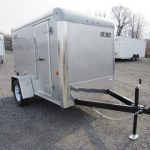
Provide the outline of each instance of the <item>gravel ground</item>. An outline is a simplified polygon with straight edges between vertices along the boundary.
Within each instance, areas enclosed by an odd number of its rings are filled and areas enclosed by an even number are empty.
[[[101,113],[114,118],[125,118],[130,117],[128,120],[120,121],[109,120],[103,117],[96,113],[94,109],[86,107],[72,107],[68,109],[63,109],[58,106],[47,101],[39,98],[35,98],[29,102],[27,106],[21,108],[16,105],[14,99],[10,90],[10,78],[13,73],[13,56],[12,52],[7,51],[5,60],[4,65],[0,64],[0,150],[34,150],[32,149],[41,150],[77,150],[75,149],[84,150],[126,150],[130,149],[135,150],[150,150],[150,119],[148,115],[140,115],[138,122],[138,133],[140,134],[140,138],[135,141],[131,141],[128,137],[132,131],[132,115],[127,113],[120,113],[113,111],[98,109]],[[150,107],[150,59],[141,59],[143,60],[135,62],[127,61],[116,62],[115,73],[115,91],[116,91],[128,97],[133,98],[134,94],[134,88],[138,82],[139,77],[143,79],[143,84],[141,88],[140,97],[140,101],[142,104],[146,104]]]

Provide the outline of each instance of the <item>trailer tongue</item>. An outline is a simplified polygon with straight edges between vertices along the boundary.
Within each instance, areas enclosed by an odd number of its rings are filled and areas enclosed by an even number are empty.
[[[146,106],[139,104],[139,87],[141,84],[141,79],[139,79],[139,84],[135,89],[135,100],[133,101],[112,91],[111,90],[107,90],[91,89],[84,89],[82,88],[78,89],[71,87],[72,90],[75,91],[89,92],[96,93],[104,93],[109,95],[115,98],[121,102],[125,104],[126,105],[111,104],[105,103],[95,102],[92,100],[87,100],[75,99],[75,105],[78,105],[92,107],[105,109],[117,111],[132,113],[134,114],[133,125],[133,129],[132,133],[129,137],[130,139],[135,140],[140,136],[137,133],[137,124],[138,114],[146,114],[150,115],[150,107],[148,108],[146,108]]]

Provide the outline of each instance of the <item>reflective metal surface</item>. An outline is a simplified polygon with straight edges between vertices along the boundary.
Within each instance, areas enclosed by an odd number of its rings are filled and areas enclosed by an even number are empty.
[[[68,55],[69,77],[69,84],[76,87],[83,88],[107,89],[112,89],[113,87],[114,63],[114,56],[113,51],[114,53],[113,44],[114,40],[113,35],[113,29],[92,26],[80,24],[72,23],[68,22],[67,25],[67,41]],[[101,37],[100,34],[102,31],[111,33],[111,37]]]
[[[62,103],[63,107],[68,107],[74,104],[73,103],[73,102],[70,97],[70,91],[69,93],[70,89],[69,84],[68,63],[68,50],[69,50],[67,46],[67,22],[63,21],[59,21],[57,24],[58,37],[59,45],[60,61],[60,83],[62,90]]]
[[[101,22],[89,22],[91,23],[85,21],[86,17],[81,15],[76,15],[71,13],[67,11],[61,11],[58,9],[55,9],[55,11],[48,14],[20,27],[13,30],[12,34],[13,40],[13,47],[14,51],[16,72],[18,72],[20,76],[24,76],[28,75],[34,77],[31,78],[32,84],[34,90],[34,94],[38,95],[57,104],[58,104],[65,108],[74,105],[74,103],[70,89],[70,86],[87,88],[109,89],[113,88],[114,64],[114,46],[113,48],[114,27],[112,23],[100,21]],[[57,10],[61,14],[56,14]]]

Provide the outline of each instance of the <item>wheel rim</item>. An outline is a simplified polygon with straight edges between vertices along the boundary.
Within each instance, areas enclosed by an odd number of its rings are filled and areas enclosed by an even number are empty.
[[[21,100],[21,93],[18,85],[15,85],[15,93],[16,99],[19,103]]]

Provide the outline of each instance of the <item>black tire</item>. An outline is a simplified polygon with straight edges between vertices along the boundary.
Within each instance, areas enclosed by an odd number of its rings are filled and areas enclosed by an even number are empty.
[[[13,85],[12,89],[14,96],[16,102],[18,106],[23,106],[25,103],[25,101],[22,96],[20,85],[18,80],[14,80],[16,81],[13,81]]]
[[[136,55],[136,60],[139,60],[139,55]]]
[[[132,61],[136,61],[136,55],[133,55],[131,59]]]

